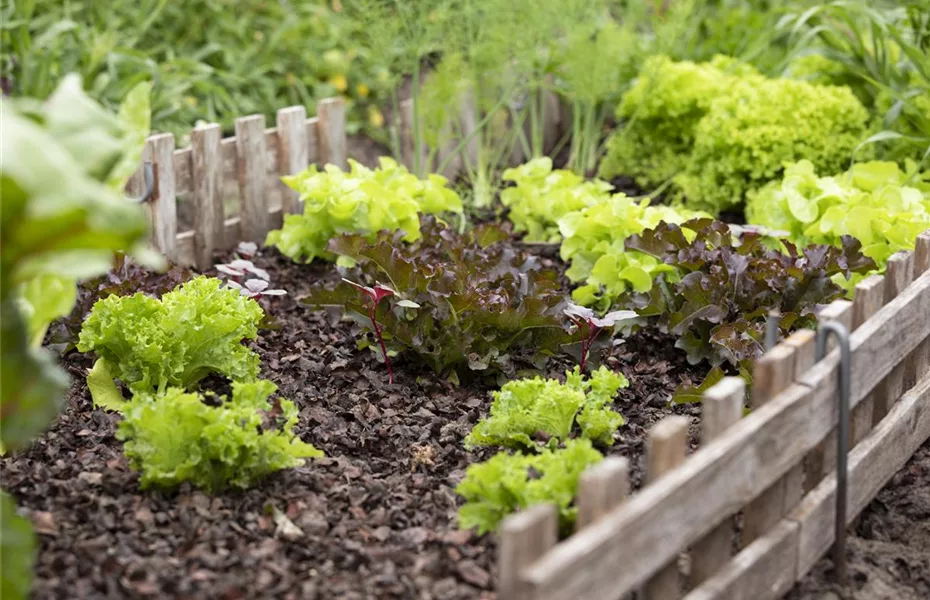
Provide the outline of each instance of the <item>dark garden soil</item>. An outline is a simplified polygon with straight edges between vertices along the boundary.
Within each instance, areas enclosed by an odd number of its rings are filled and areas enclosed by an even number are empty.
[[[892,479],[865,510],[848,533],[848,585],[841,588],[833,584],[833,565],[829,558],[822,559],[812,571],[787,597],[791,600],[926,600],[930,597],[930,442],[927,442]]]
[[[94,358],[73,351],[61,360],[74,380],[61,416],[26,452],[0,460],[3,485],[35,523],[40,540],[33,594],[35,598],[301,598],[398,598],[435,599],[493,598],[496,573],[494,536],[479,536],[457,529],[455,487],[469,464],[487,458],[492,451],[467,453],[461,440],[489,407],[493,382],[465,382],[457,387],[400,359],[395,362],[396,384],[388,385],[385,371],[368,352],[357,351],[351,328],[295,302],[314,282],[339,277],[330,265],[297,266],[269,251],[255,262],[271,270],[273,284],[291,293],[265,306],[280,328],[262,331],[254,346],[262,358],[263,376],[279,384],[280,392],[301,407],[297,434],[324,451],[327,457],[271,476],[252,489],[210,496],[186,486],[175,492],[141,491],[114,435],[119,416],[94,409],[83,378]],[[667,399],[682,379],[699,379],[704,373],[687,365],[669,338],[644,330],[614,347],[605,362],[626,375],[631,387],[621,391],[616,406],[628,419],[609,452],[631,458],[634,486],[641,482],[645,433],[652,424],[671,412],[691,416],[695,435],[699,410],[694,406],[668,408]],[[548,374],[556,376],[572,363],[567,359],[552,362]]]

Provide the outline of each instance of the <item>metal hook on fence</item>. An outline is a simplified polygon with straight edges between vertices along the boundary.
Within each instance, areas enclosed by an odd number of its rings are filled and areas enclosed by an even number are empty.
[[[817,332],[815,358],[819,361],[825,356],[828,335],[832,333],[836,338],[840,349],[839,386],[839,421],[837,431],[836,490],[834,561],[837,582],[841,585],[845,584],[846,578],[846,516],[847,494],[847,458],[849,443],[849,434],[851,371],[849,331],[842,323],[828,322],[820,325]]]
[[[149,161],[145,161],[143,164],[143,177],[145,188],[142,196],[138,197],[128,197],[127,199],[135,203],[142,204],[148,201],[152,196],[154,192],[154,174],[153,163]]]

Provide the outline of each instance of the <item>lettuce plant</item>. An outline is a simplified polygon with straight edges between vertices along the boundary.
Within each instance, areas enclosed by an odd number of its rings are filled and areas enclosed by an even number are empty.
[[[659,330],[677,336],[676,346],[684,350],[691,364],[706,360],[714,367],[725,364],[748,373],[750,362],[762,355],[766,317],[774,310],[781,315],[779,326],[782,334],[801,328],[815,326],[818,307],[844,296],[843,290],[831,279],[838,275],[848,278],[854,272],[865,272],[875,267],[874,261],[862,254],[859,242],[848,236],[842,238],[842,248],[817,244],[802,251],[788,241],[781,250],[770,248],[765,237],[758,232],[746,231],[735,237],[725,223],[700,218],[681,225],[663,224],[627,239],[626,247],[646,253],[675,268],[681,276],[672,281],[660,275],[655,286],[648,293],[632,294],[623,300],[642,316],[656,317]],[[684,235],[685,229],[692,232],[692,240]]]
[[[540,156],[523,165],[505,170],[502,179],[516,184],[501,191],[500,200],[509,210],[508,217],[514,224],[515,232],[525,232],[524,240],[532,242],[560,242],[561,238],[557,222],[565,215],[607,199],[612,186],[604,181],[597,180],[587,181],[582,177],[568,170],[552,170],[552,158]]]
[[[808,158],[818,169],[838,170],[867,135],[870,127],[868,111],[848,88],[786,79],[769,79],[730,58],[718,57],[708,63],[674,62],[663,56],[646,62],[635,85],[623,97],[616,116],[625,122],[609,141],[607,154],[598,171],[605,180],[620,174],[634,176],[640,185],[652,187],[672,181],[675,196],[684,198],[688,205],[714,214],[742,203],[747,193],[781,176],[783,163]]]
[[[570,303],[564,312],[575,327],[580,338],[579,366],[581,373],[585,371],[588,356],[603,329],[612,327],[618,322],[636,318],[637,314],[632,311],[623,310],[613,311],[601,317],[597,317],[593,310]]]
[[[495,242],[507,238],[507,232],[495,226],[478,227],[462,236],[428,216],[422,226],[422,238],[411,244],[402,244],[403,233],[381,232],[372,243],[363,235],[345,235],[330,242],[329,251],[350,258],[357,263],[350,280],[373,289],[389,287],[393,294],[377,303],[372,314],[367,296],[359,294],[355,283],[341,283],[334,289],[318,288],[302,301],[313,306],[340,306],[348,317],[357,322],[365,334],[358,346],[378,352],[379,342],[369,337],[376,321],[388,354],[397,353],[413,358],[439,372],[500,371],[511,374],[521,360],[539,365],[571,339],[563,325],[564,302],[555,270],[541,268],[537,259]]]
[[[561,259],[572,264],[565,274],[572,282],[585,282],[573,292],[572,298],[582,305],[593,306],[602,311],[607,310],[619,296],[630,289],[641,292],[649,290],[656,275],[663,272],[672,272],[675,267],[663,263],[650,255],[625,249],[624,241],[630,236],[656,226],[661,222],[680,223],[707,214],[685,209],[660,205],[652,207],[647,200],[637,201],[622,194],[617,194],[604,201],[565,215],[558,223],[564,239],[560,249]]]
[[[420,179],[390,158],[381,157],[379,168],[371,170],[350,159],[351,170],[347,172],[328,164],[321,173],[314,164],[298,175],[282,178],[285,184],[300,193],[304,206],[303,214],[285,215],[282,229],[270,231],[265,244],[276,246],[281,252],[295,261],[309,262],[318,257],[333,261],[335,255],[325,249],[332,238],[345,233],[361,234],[372,241],[379,230],[404,231],[403,241],[412,242],[419,238],[419,214],[461,213],[463,209],[460,196],[446,186],[448,180],[432,173],[425,179]]]
[[[468,450],[479,446],[501,446],[520,449],[539,449],[539,442],[552,446],[568,440],[577,422],[581,437],[602,445],[612,445],[614,432],[624,423],[623,416],[609,408],[618,390],[630,384],[625,377],[602,366],[586,380],[578,367],[566,373],[566,380],[564,384],[555,379],[534,378],[511,381],[505,384],[500,391],[494,392],[490,415],[479,422],[463,441]]]
[[[847,171],[838,175],[818,177],[813,163],[804,160],[787,166],[783,180],[770,184],[752,196],[747,206],[747,215],[750,222],[786,232],[786,236],[794,243],[802,246],[813,243],[842,246],[844,236],[850,235],[862,242],[862,253],[874,260],[879,269],[883,270],[888,258],[898,250],[913,250],[918,234],[930,228],[930,173],[918,174],[916,165],[910,162],[907,170],[901,170],[897,164],[889,162],[871,162],[855,164]],[[850,290],[860,277],[849,280],[835,278],[836,282]]]
[[[278,470],[303,465],[303,459],[323,456],[322,452],[302,441],[292,432],[299,412],[293,402],[279,398],[270,398],[277,388],[269,381],[260,380],[251,383],[235,382],[232,386],[232,397],[211,398],[209,405],[203,396],[172,387],[159,397],[141,393],[129,402],[117,432],[117,438],[125,442],[124,451],[134,469],[141,470],[141,487],[173,488],[187,481],[212,493],[228,487],[246,488],[263,476]]]
[[[470,465],[455,491],[466,500],[458,512],[459,526],[464,529],[477,528],[479,534],[495,531],[503,520],[510,514],[540,503],[554,503],[559,509],[560,529],[567,534],[576,519],[577,510],[573,505],[579,478],[586,469],[602,460],[603,456],[585,439],[568,440],[563,449],[546,448],[536,454],[512,454],[501,452],[484,462]]]
[[[141,293],[123,297],[111,296],[97,302],[88,316],[79,337],[78,350],[85,352],[93,351],[99,356],[99,367],[118,379],[134,394],[163,394],[170,385],[187,390],[210,373],[218,373],[234,381],[251,381],[258,376],[259,356],[241,343],[246,339],[255,339],[263,313],[258,304],[234,290],[223,286],[221,280],[201,276],[164,295],[160,300]]]

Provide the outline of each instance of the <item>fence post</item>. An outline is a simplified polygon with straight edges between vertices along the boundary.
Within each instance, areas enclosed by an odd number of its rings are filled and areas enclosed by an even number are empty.
[[[906,388],[910,389],[922,378],[930,364],[930,337],[919,344],[910,357],[906,377]],[[914,276],[915,280],[924,274],[930,267],[930,231],[925,231],[917,237],[914,253]]]
[[[310,149],[306,123],[306,109],[302,106],[294,106],[278,110],[276,116],[279,144],[279,172],[282,176],[294,175],[303,171],[309,166],[309,153]],[[282,210],[284,214],[302,212],[303,208],[299,193],[282,183]]]
[[[342,97],[324,99],[317,104],[317,114],[319,121],[319,144],[321,152],[320,162],[324,164],[329,163],[343,169],[347,168],[346,153],[347,142],[345,124],[345,102]]]
[[[885,286],[884,277],[880,275],[872,275],[857,283],[853,305],[853,315],[852,319],[853,331],[864,323],[884,305],[884,292]],[[872,428],[874,401],[874,391],[861,401],[853,410],[850,437],[850,449],[856,446],[869,432]]]
[[[647,440],[647,475],[650,485],[685,461],[688,444],[688,433],[690,420],[682,416],[671,416],[663,419],[650,430]],[[674,558],[670,563],[658,571],[646,584],[643,591],[645,600],[677,600],[680,594],[678,564]]]
[[[194,218],[194,257],[197,267],[202,271],[212,265],[213,254],[216,249],[225,246],[225,220],[222,194],[223,182],[223,161],[221,152],[222,130],[219,124],[208,124],[191,130],[192,183],[195,209]]]
[[[156,247],[171,261],[177,261],[177,217],[176,190],[174,171],[174,157],[175,141],[172,133],[162,133],[150,137],[148,141],[153,164],[154,183],[153,196],[149,201],[152,218],[153,236]]]
[[[577,500],[578,510],[576,524],[576,530],[580,530],[594,522],[620,504],[630,494],[629,461],[624,457],[607,457],[601,462],[586,470],[582,475],[579,481]]]
[[[742,377],[726,377],[704,393],[702,398],[701,441],[702,446],[710,443],[741,419],[746,395],[746,383]],[[691,568],[689,578],[689,587],[696,587],[716,573],[730,558],[733,532],[732,518],[728,517],[691,547]]]
[[[265,139],[265,119],[263,115],[254,115],[235,119],[237,162],[237,174],[241,197],[240,218],[242,240],[263,243],[270,226],[270,219],[268,211],[266,183],[267,169],[267,149]]]
[[[558,533],[558,508],[550,503],[534,506],[507,518],[502,525],[499,552],[499,598],[510,600],[525,600],[528,595],[528,588],[521,579],[521,572],[556,545]]]
[[[887,264],[885,278],[884,300],[885,305],[895,299],[912,281],[914,272],[914,257],[912,253],[903,251],[895,254],[890,257]],[[873,426],[877,425],[904,391],[905,364],[900,364],[893,369],[879,385],[877,389],[873,411]]]
[[[759,408],[793,384],[795,372],[795,352],[792,347],[781,344],[766,352],[755,364],[753,374],[753,387],[751,395],[752,408]],[[742,534],[742,546],[747,546],[775,525],[783,515],[785,499],[786,480],[784,476],[747,505],[744,512],[744,528]]]

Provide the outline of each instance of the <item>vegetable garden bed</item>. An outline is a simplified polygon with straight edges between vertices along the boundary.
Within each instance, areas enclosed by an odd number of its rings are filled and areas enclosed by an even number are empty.
[[[740,378],[727,378],[704,393],[704,405],[668,405],[667,399],[681,382],[703,380],[707,368],[690,366],[672,338],[648,327],[611,346],[602,361],[630,381],[616,399],[626,421],[605,453],[610,457],[583,474],[576,501],[578,531],[558,544],[559,514],[551,505],[539,505],[506,519],[499,538],[458,529],[455,488],[472,462],[492,456],[489,450],[466,451],[462,440],[490,408],[490,394],[500,382],[478,377],[455,383],[401,357],[390,377],[357,347],[353,328],[295,301],[345,274],[328,263],[299,266],[272,249],[253,259],[289,297],[262,299],[269,318],[250,347],[259,354],[262,374],[300,409],[294,433],[323,450],[325,458],[272,475],[252,489],[208,495],[184,483],[177,493],[142,492],[115,435],[119,417],[93,406],[85,377],[93,363],[88,355],[71,352],[61,360],[73,376],[67,406],[51,429],[27,450],[1,460],[4,484],[31,518],[42,540],[34,592],[38,597],[249,597],[320,598],[332,597],[507,598],[620,598],[637,590],[654,599],[775,598],[785,593],[813,567],[831,544],[835,426],[838,360],[835,354],[814,365],[812,330],[799,330],[755,363],[751,415],[741,418],[746,393]],[[266,130],[261,116],[237,119],[236,137],[224,140],[216,125],[192,131],[192,148],[176,150],[172,135],[152,136],[145,149],[153,167],[149,203],[156,247],[172,260],[208,272],[240,241],[259,242],[301,203],[298,195],[278,184],[279,176],[300,173],[312,162],[346,163],[342,101],[323,101],[314,120],[297,106],[279,111],[277,128]],[[930,231],[919,238],[916,252],[895,254],[884,277],[874,276],[859,282],[854,302],[836,301],[819,314],[820,321],[838,321],[852,329],[854,449],[850,454],[849,519],[854,517],[930,435],[930,322]],[[502,255],[533,261],[557,273],[557,294],[570,294],[564,266],[547,247],[521,243],[513,236],[499,243]],[[163,291],[191,275],[175,271],[164,276],[150,274],[122,291]],[[178,232],[177,197],[194,199],[194,231]],[[239,215],[227,218],[222,190],[234,178],[239,190]],[[565,357],[553,357],[543,371],[555,379],[574,365]],[[201,382],[204,390],[227,395],[228,382],[216,376]],[[128,187],[138,196],[149,188],[142,169]],[[90,304],[80,297],[70,322],[82,321]],[[689,447],[702,446],[686,460]]]

